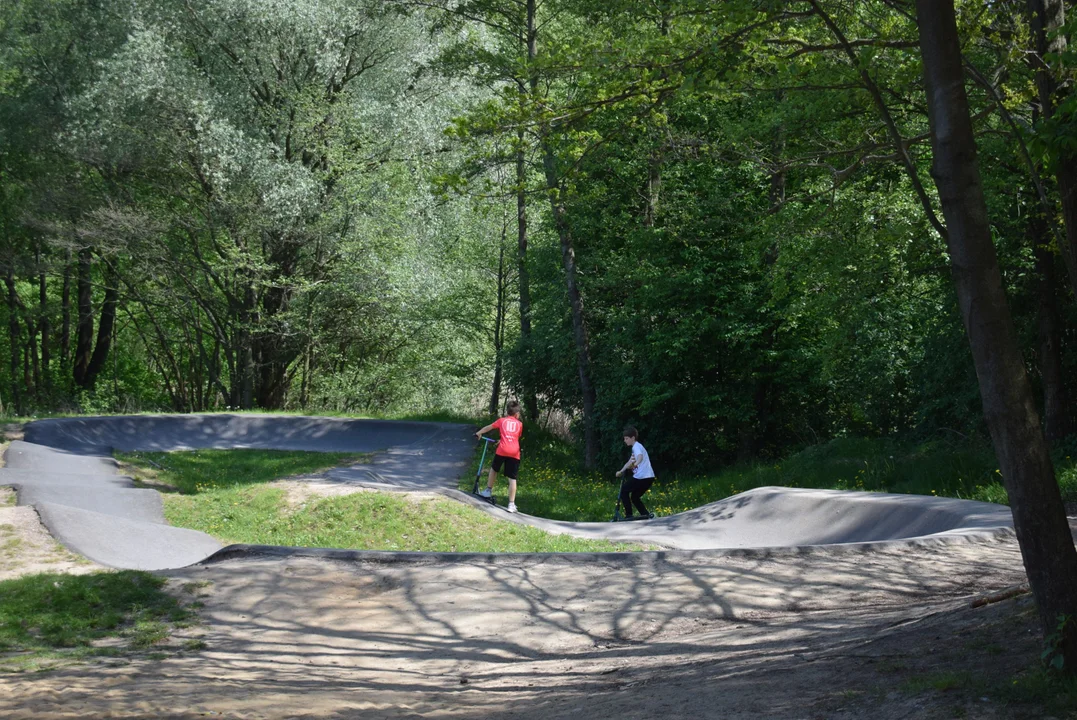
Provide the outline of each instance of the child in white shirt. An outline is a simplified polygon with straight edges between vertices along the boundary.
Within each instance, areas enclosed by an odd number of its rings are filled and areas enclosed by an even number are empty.
[[[620,478],[629,469],[632,473],[631,478],[622,483],[620,501],[625,512],[626,519],[631,519],[633,515],[633,504],[642,517],[654,517],[653,513],[649,512],[642,502],[642,495],[650,489],[655,479],[655,475],[650,462],[648,453],[642,444],[638,442],[638,431],[633,427],[627,427],[623,433],[623,438],[626,445],[632,447],[631,456],[627,463],[615,475]]]

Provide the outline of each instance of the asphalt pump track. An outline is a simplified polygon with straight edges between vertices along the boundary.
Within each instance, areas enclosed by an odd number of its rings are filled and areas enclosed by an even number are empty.
[[[33,505],[49,532],[69,549],[103,565],[124,569],[163,570],[240,557],[306,556],[388,562],[472,561],[473,553],[403,553],[239,545],[224,546],[206,533],[170,526],[164,518],[161,497],[157,490],[137,487],[134,480],[120,473],[112,451],[162,451],[243,448],[373,453],[372,462],[334,468],[319,478],[324,481],[391,491],[440,493],[512,522],[579,537],[641,543],[676,552],[735,554],[772,554],[865,550],[899,546],[926,546],[973,542],[1012,535],[1012,515],[1006,506],[959,499],[895,494],[769,487],[758,488],[682,513],[637,523],[576,523],[508,513],[457,489],[460,478],[467,472],[475,450],[474,427],[459,424],[274,415],[201,414],[66,418],[35,421],[26,426],[25,440],[12,442],[6,451],[0,484],[15,487],[19,505]],[[579,563],[594,560],[594,554],[576,554]],[[520,492],[527,492],[525,475]]]

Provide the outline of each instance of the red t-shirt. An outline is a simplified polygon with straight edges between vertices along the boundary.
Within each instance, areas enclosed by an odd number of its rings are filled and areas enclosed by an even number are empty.
[[[500,431],[500,440],[494,454],[520,459],[520,451],[519,440],[522,434],[523,424],[518,418],[510,415],[500,418],[492,426]]]

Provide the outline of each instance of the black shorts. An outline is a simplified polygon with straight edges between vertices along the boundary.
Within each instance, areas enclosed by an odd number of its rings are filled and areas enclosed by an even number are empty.
[[[495,454],[492,465],[492,471],[502,473],[507,477],[511,479],[517,479],[520,462],[521,459]]]

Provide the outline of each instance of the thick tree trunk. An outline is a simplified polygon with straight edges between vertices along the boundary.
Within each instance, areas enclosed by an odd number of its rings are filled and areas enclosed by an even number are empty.
[[[583,409],[584,423],[585,467],[595,468],[597,457],[597,446],[594,416],[596,394],[591,377],[591,364],[589,340],[582,299],[577,282],[577,267],[573,239],[568,223],[557,175],[556,160],[550,147],[544,138],[542,145],[544,171],[554,219],[561,246],[567,292],[570,304]]]
[[[88,248],[82,248],[78,254],[76,299],[77,307],[76,344],[73,371],[74,381],[81,387],[88,387],[87,376],[93,349],[93,333],[94,325],[92,305],[92,251]]]
[[[1019,350],[992,239],[978,166],[976,147],[965,88],[953,1],[917,0],[920,36],[933,154],[933,174],[947,225],[947,239],[957,294],[977,373],[985,415],[1009,499],[1026,571],[1038,606],[1045,634],[1053,632],[1061,616],[1077,617],[1077,555],[1047,447],[1034,406],[1031,388]],[[1067,671],[1077,671],[1077,626],[1070,622],[1061,645]]]
[[[1035,50],[1030,62],[1035,70],[1035,79],[1042,117],[1047,121],[1052,118],[1059,100],[1060,85],[1043,58],[1050,53],[1059,54],[1067,48],[1065,34],[1054,32],[1065,23],[1065,7],[1062,0],[1027,0],[1027,5]],[[1055,176],[1061,199],[1061,207],[1065,230],[1065,241],[1060,251],[1064,261],[1073,293],[1077,298],[1077,157],[1070,155],[1055,158]]]

